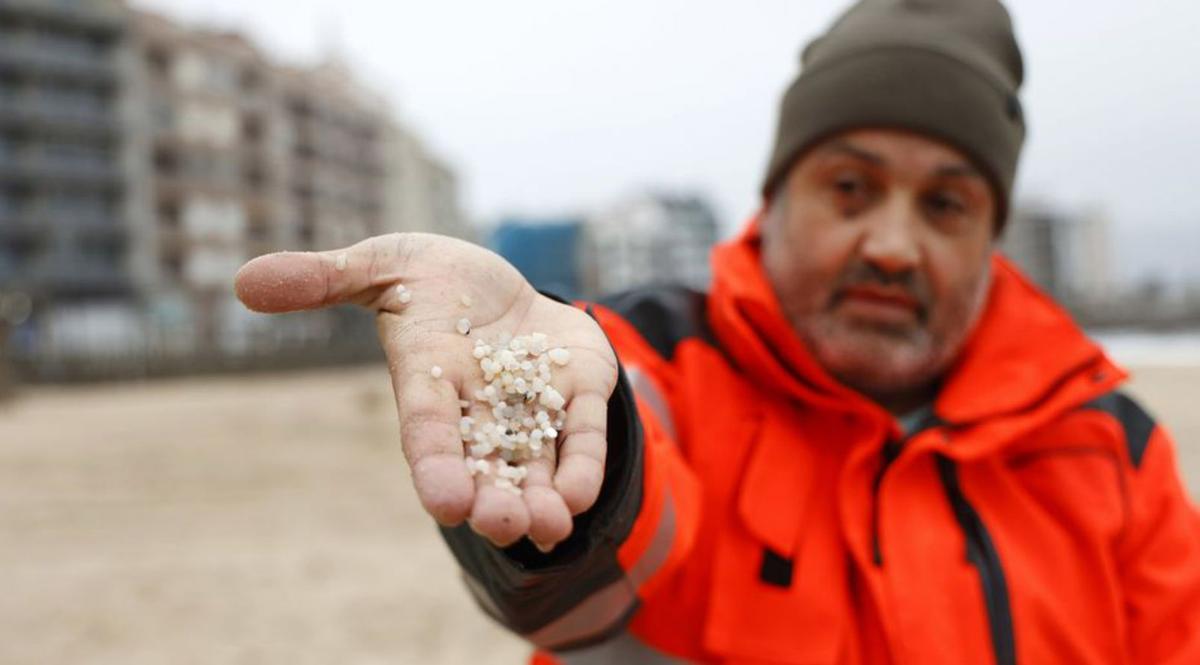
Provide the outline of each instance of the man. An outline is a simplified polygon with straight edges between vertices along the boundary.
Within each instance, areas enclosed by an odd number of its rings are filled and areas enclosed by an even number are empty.
[[[249,263],[238,276],[238,295],[254,310],[285,311],[350,301],[376,309],[397,395],[403,443],[422,505],[437,519],[482,609],[543,650],[534,659],[549,663],[1200,663],[1200,527],[1179,481],[1169,436],[1119,389],[1126,375],[1051,302],[996,253],[1025,126],[1017,100],[1023,66],[1006,11],[994,0],[862,0],[806,49],[801,73],[784,97],[775,149],[764,184],[765,206],[738,238],[715,249],[713,290],[705,296],[678,289],[640,290],[584,312],[538,294],[505,262],[479,248],[439,237],[404,235],[372,239],[341,252],[271,255]],[[457,430],[458,402],[480,382],[469,339],[454,332],[460,294],[469,295],[475,334],[542,331],[571,349],[573,360],[557,383],[570,402],[558,458],[532,464],[521,498],[467,475]],[[410,288],[411,303],[397,295],[397,282]]]

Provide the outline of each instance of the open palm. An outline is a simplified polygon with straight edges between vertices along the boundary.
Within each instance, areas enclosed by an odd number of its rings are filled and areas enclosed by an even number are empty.
[[[541,295],[504,259],[485,249],[457,239],[427,234],[393,234],[369,239],[340,251],[266,254],[245,264],[236,276],[236,294],[249,309],[273,314],[354,302],[377,312],[379,338],[387,355],[400,421],[401,441],[417,493],[425,509],[442,525],[455,525],[467,519],[473,528],[499,546],[528,535],[541,549],[548,549],[571,533],[572,517],[594,504],[602,482],[606,446],[605,435],[607,401],[617,381],[616,359],[600,327],[584,312]],[[459,429],[460,400],[469,400],[485,382],[472,352],[476,339],[493,340],[504,334],[526,335],[545,332],[551,343],[571,351],[571,363],[556,370],[552,384],[566,399],[566,421],[557,446],[547,446],[547,453],[528,463],[523,495],[515,495],[469,473]],[[462,318],[470,323],[469,335],[459,331]]]

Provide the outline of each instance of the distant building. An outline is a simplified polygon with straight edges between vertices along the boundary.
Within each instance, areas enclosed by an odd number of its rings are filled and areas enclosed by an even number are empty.
[[[1018,205],[1007,225],[1001,244],[1002,251],[1016,262],[1036,284],[1068,307],[1083,306],[1111,295],[1114,280],[1111,257],[1110,230],[1108,220],[1100,211],[1068,212],[1040,203],[1025,202]]]
[[[329,249],[389,231],[420,230],[470,236],[458,204],[456,176],[397,121],[381,96],[361,86],[347,69],[336,64],[307,68],[281,66],[240,34],[184,25],[157,14],[131,9],[121,0],[0,0],[0,299],[10,292],[32,298],[33,314],[20,338],[73,348],[104,340],[128,340],[134,348],[159,345],[227,352],[245,347],[256,321],[233,298],[229,284],[237,267],[254,255],[284,249]],[[313,315],[270,324],[271,334],[295,326],[285,337],[318,341],[330,337],[337,320]]]
[[[490,237],[489,246],[515,266],[534,287],[567,299],[574,299],[590,295],[584,292],[581,261],[582,241],[584,236],[582,219],[508,219],[501,222]]]
[[[1072,299],[1087,303],[1111,297],[1117,288],[1117,280],[1114,260],[1111,221],[1101,208],[1082,209],[1072,220],[1067,229],[1067,239],[1064,245],[1064,258],[1067,287]]]
[[[653,194],[629,199],[588,218],[586,225],[585,253],[587,291],[598,294],[607,294],[650,283],[675,282],[700,290],[707,290],[711,277],[709,253],[718,238],[718,223],[710,206],[699,196]]]
[[[69,302],[84,299],[128,297],[135,287],[131,275],[128,175],[125,171],[127,146],[123,140],[121,64],[125,54],[128,27],[121,3],[98,0],[63,3],[28,0],[0,0],[0,290],[19,291],[39,302]]]
[[[384,144],[384,156],[388,180],[384,197],[385,207],[384,232],[415,231],[443,234],[474,241],[477,235],[460,208],[457,177],[448,166],[434,158],[416,135],[402,125],[394,123],[387,128]]]
[[[206,346],[215,346],[222,335],[222,313],[230,308],[230,277],[251,253],[280,247],[282,225],[275,219],[280,209],[280,165],[284,148],[274,127],[278,124],[277,93],[267,61],[252,45],[238,35],[190,30],[157,15],[134,12],[132,36],[138,61],[128,83],[140,93],[146,117],[134,139],[147,151],[138,183],[144,185],[154,225],[145,235],[145,251],[157,258],[155,285],[145,297],[154,300],[175,295],[191,305],[190,325]]]
[[[1027,206],[1018,206],[1007,223],[1001,241],[1001,251],[1014,261],[1038,285],[1050,294],[1060,294],[1063,281],[1063,263],[1059,256],[1059,251],[1062,241],[1062,220],[1060,216],[1041,207]]]
[[[311,249],[340,247],[379,233],[384,229],[385,192],[388,183],[384,166],[385,137],[389,120],[384,102],[360,87],[343,67],[333,64],[314,69],[287,69],[280,72],[283,114],[281,131],[288,147],[283,167],[287,193],[286,214],[293,220],[299,246]]]

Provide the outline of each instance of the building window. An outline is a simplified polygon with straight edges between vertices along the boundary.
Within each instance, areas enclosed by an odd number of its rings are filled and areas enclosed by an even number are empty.
[[[165,47],[157,45],[151,45],[146,52],[146,62],[152,76],[163,80],[167,79],[169,73],[171,60],[168,52]]]
[[[160,264],[164,273],[166,273],[170,278],[178,280],[182,277],[182,271],[183,263],[181,255],[176,251],[162,255]]]
[[[154,152],[154,169],[159,175],[166,176],[170,176],[177,173],[179,166],[179,160],[176,151],[172,148],[165,146],[158,146]]]
[[[263,132],[263,122],[259,116],[248,114],[242,117],[242,133],[245,140],[250,143],[256,143],[262,138]]]
[[[241,88],[243,92],[253,93],[258,91],[262,86],[263,80],[259,73],[248,68],[242,71],[241,78]]]

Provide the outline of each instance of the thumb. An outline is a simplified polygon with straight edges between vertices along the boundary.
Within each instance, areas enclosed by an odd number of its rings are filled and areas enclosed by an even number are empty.
[[[362,303],[369,302],[398,277],[391,257],[399,256],[398,245],[404,242],[402,234],[370,238],[344,249],[321,252],[282,252],[260,256],[243,265],[234,278],[234,290],[240,301],[251,310],[266,313],[277,313],[311,309],[349,302]]]

